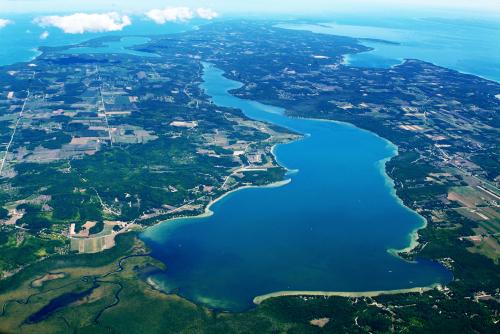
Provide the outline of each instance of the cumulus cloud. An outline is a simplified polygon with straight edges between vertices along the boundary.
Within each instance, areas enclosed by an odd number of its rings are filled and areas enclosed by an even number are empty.
[[[167,22],[187,21],[194,17],[194,13],[190,8],[186,7],[171,7],[163,9],[153,9],[146,13],[146,16],[158,24],[163,24]]]
[[[5,19],[1,19],[0,17],[0,28],[2,28],[14,22],[10,21],[12,20]]]
[[[217,17],[218,17],[218,13],[213,10],[209,8],[199,8],[196,10],[197,16],[203,19],[210,20],[211,20]]]
[[[49,36],[49,32],[47,31],[45,31],[41,33],[40,38],[42,40],[44,40],[48,38]]]
[[[109,12],[111,13],[93,14],[77,13],[66,16],[44,16],[35,19],[35,23],[43,27],[56,27],[62,30],[66,33],[73,34],[82,34],[86,32],[100,32],[119,31],[132,23],[130,18],[126,15],[121,15],[115,12]]]
[[[158,24],[163,24],[167,22],[184,22],[192,19],[198,17],[204,19],[211,20],[217,17],[218,13],[211,9],[207,8],[199,8],[193,11],[193,10],[187,7],[168,7],[164,9],[153,9],[147,12],[145,15],[152,20]]]

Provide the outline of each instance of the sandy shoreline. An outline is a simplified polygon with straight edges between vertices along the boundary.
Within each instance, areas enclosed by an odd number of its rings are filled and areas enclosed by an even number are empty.
[[[425,287],[419,287],[403,289],[374,291],[354,292],[324,291],[283,291],[275,292],[255,297],[253,300],[254,304],[258,305],[268,299],[272,298],[288,296],[309,296],[330,297],[334,296],[343,297],[351,297],[355,298],[366,297],[375,297],[383,295],[391,295],[409,293],[421,293],[432,290],[440,288],[442,286],[439,284],[435,284]]]
[[[214,200],[211,201],[207,206],[204,213],[200,215],[192,217],[190,218],[202,218],[209,217],[213,215],[213,211],[211,209],[212,206],[226,197],[232,194],[241,190],[247,189],[258,188],[276,188],[284,186],[290,183],[292,181],[291,178],[280,181],[279,181],[265,185],[260,186],[258,185],[251,185],[239,187],[225,193]],[[184,218],[178,218],[181,219],[186,219]]]
[[[383,160],[379,161],[379,165],[380,171],[384,177],[387,185],[390,189],[391,196],[404,208],[413,214],[419,217],[422,223],[421,225],[416,227],[409,233],[410,241],[409,245],[403,248],[391,248],[386,251],[392,255],[401,258],[401,253],[409,253],[419,246],[419,231],[427,227],[427,220],[416,211],[406,205],[402,200],[397,194],[395,183],[393,179],[388,175],[386,165],[392,158],[396,157],[399,153],[398,147],[394,144],[392,142],[388,141],[389,144],[394,147],[394,155]]]

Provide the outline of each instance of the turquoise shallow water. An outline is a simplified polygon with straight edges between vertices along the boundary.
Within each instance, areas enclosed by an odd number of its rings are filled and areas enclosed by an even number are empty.
[[[500,23],[492,21],[446,19],[433,18],[419,19],[395,19],[339,18],[334,22],[318,23],[283,24],[279,26],[287,29],[304,30],[320,33],[347,36],[359,38],[379,39],[399,43],[398,45],[363,40],[363,44],[374,49],[373,51],[345,57],[348,64],[355,66],[386,68],[400,63],[405,59],[419,59],[463,72],[477,75],[493,80],[500,81]]]
[[[210,65],[205,70],[203,87],[217,105],[239,108],[249,117],[288,127],[306,135],[305,139],[276,147],[276,155],[282,164],[299,172],[289,174],[292,182],[283,187],[245,189],[231,194],[212,206],[213,216],[206,218],[177,220],[157,225],[143,233],[142,238],[153,250],[153,255],[168,265],[166,274],[157,275],[155,279],[165,290],[175,291],[188,298],[217,308],[243,310],[252,306],[252,300],[255,296],[281,290],[361,291],[395,289],[429,285],[438,282],[448,282],[451,274],[438,264],[425,261],[411,264],[389,254],[388,249],[405,247],[410,243],[409,233],[423,223],[421,217],[401,205],[392,193],[392,187],[381,167],[381,161],[395,154],[394,147],[384,140],[370,133],[345,124],[289,118],[283,115],[279,109],[230,96],[227,91],[240,85],[224,78],[221,71]]]

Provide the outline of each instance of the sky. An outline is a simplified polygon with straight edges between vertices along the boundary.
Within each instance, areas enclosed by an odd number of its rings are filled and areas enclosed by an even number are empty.
[[[280,13],[297,15],[306,14],[349,12],[396,12],[402,9],[409,11],[465,12],[482,13],[493,15],[500,15],[500,0],[300,0],[169,0],[79,0],[0,0],[0,14],[40,12],[46,13],[115,11],[132,14],[137,13],[143,13],[150,10],[173,7],[207,8],[222,14],[276,14]]]

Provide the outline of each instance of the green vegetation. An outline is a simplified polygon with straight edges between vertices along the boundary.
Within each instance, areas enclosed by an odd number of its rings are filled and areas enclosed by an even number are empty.
[[[2,227],[0,230],[0,252],[2,255],[0,258],[0,268],[7,272],[13,271],[20,267],[25,265],[28,263],[32,263],[52,253],[56,253],[57,249],[64,247],[65,242],[54,239],[37,237],[27,233],[8,228]],[[4,282],[9,280],[5,279],[0,281],[0,286],[3,286]]]
[[[113,248],[100,253],[92,254],[79,254],[57,255],[48,258],[43,261],[37,262],[27,266],[21,271],[12,276],[0,281],[0,292],[3,293],[12,291],[18,288],[25,282],[43,273],[58,271],[62,268],[69,267],[79,267],[92,268],[104,266],[113,262],[122,255],[128,254],[136,242],[134,233],[130,233],[121,235],[116,238],[116,246]]]

